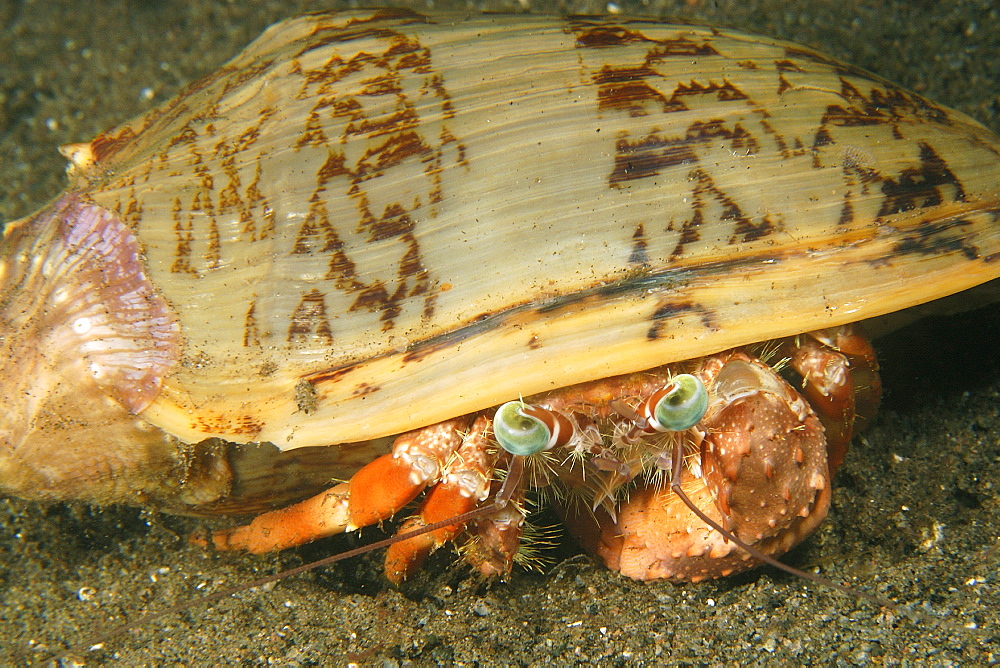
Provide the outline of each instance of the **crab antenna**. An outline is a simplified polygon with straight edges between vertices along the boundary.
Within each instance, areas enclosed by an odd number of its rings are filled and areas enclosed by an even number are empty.
[[[182,612],[201,605],[207,605],[236,594],[343,560],[364,554],[451,525],[468,522],[501,510],[507,506],[520,482],[524,467],[524,456],[511,456],[509,468],[498,493],[491,503],[474,510],[363,546],[254,580],[250,582],[169,607],[163,610],[147,614],[134,621],[112,629],[70,649],[68,653],[84,654],[89,651],[100,649],[103,644],[131,630],[143,627],[156,620],[171,614]]]
[[[683,490],[680,481],[683,459],[682,447],[679,441],[674,445],[672,454],[673,464],[670,488],[691,511],[702,521],[725,538],[744,550],[754,558],[790,574],[838,591],[846,595],[860,598],[880,607],[885,607],[919,622],[926,622],[963,633],[976,628],[961,625],[949,619],[941,619],[893,602],[881,597],[841,584],[816,574],[804,571],[784,563],[750,545],[722,526],[697,507]]]

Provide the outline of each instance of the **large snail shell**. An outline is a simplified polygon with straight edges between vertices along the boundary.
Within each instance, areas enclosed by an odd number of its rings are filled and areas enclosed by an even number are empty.
[[[275,25],[220,71],[193,84],[163,107],[71,150],[76,197],[117,214],[138,240],[145,276],[179,323],[177,362],[160,376],[157,396],[135,403],[143,419],[187,443],[214,436],[237,442],[269,441],[285,449],[381,437],[555,387],[658,365],[751,342],[872,317],[935,299],[1000,276],[1000,142],[970,118],[801,46],[740,33],[646,21],[520,17],[430,20],[408,13],[304,16]]]

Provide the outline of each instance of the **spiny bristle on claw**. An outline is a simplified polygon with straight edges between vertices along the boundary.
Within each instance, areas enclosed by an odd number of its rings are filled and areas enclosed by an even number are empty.
[[[780,373],[791,362],[791,358],[786,356],[776,359],[781,353],[783,346],[783,341],[779,340],[771,340],[747,346],[749,351],[763,362],[771,367],[776,373]]]

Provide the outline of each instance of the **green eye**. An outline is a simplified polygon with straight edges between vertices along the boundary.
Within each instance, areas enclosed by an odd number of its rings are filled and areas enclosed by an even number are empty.
[[[502,405],[496,412],[493,422],[493,433],[498,443],[507,451],[514,455],[525,456],[535,454],[551,447],[551,443],[553,439],[552,430],[542,419],[526,414],[526,410],[532,408],[519,401],[512,401]]]
[[[707,410],[708,400],[707,390],[701,380],[691,374],[682,374],[672,378],[670,384],[650,397],[649,403],[654,403],[652,414],[646,416],[652,426],[659,431],[681,431],[691,428],[701,420]]]

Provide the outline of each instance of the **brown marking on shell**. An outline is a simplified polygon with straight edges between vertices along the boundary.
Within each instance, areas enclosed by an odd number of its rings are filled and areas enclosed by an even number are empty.
[[[408,213],[399,203],[395,202],[386,206],[378,221],[367,219],[363,222],[369,226],[369,241],[378,241],[412,233],[415,228],[415,223]],[[404,271],[404,275],[412,275],[412,271],[408,272]]]
[[[310,203],[309,210],[297,232],[292,253],[297,254],[328,253],[343,248],[343,243],[331,222],[325,204],[318,199]]]
[[[352,395],[356,397],[363,397],[377,392],[380,388],[377,386],[371,385],[367,383],[361,383],[353,389]]]
[[[129,145],[135,138],[135,132],[130,128],[126,127],[121,132],[116,135],[108,135],[107,133],[100,135],[90,142],[90,150],[93,157],[93,162],[96,163],[110,159],[120,148]]]
[[[792,84],[782,75],[779,75],[778,80],[778,85],[776,93],[780,96],[787,91],[794,88]]]
[[[182,415],[231,401],[217,387],[260,404],[265,436],[288,447],[366,438],[434,422],[538,390],[886,312],[965,287],[997,275],[984,261],[1000,252],[993,219],[998,150],[988,132],[960,116],[835,61],[772,39],[649,21],[519,18],[501,25],[491,18],[438,26],[416,16],[307,16],[271,29],[227,66],[152,113],[98,138],[97,145],[111,146],[115,137],[134,137],[102,153],[83,188],[95,201],[126,218],[143,241],[150,274],[177,309],[192,349],[209,351],[215,365],[179,369],[147,414],[152,422],[187,441],[212,435],[190,432]],[[293,346],[286,335],[297,308],[310,291],[319,290],[329,332],[310,345]],[[318,406],[306,421],[288,393],[289,378],[317,378]],[[486,69],[453,65],[478,57],[487,45],[506,55]],[[254,350],[281,360],[281,371],[261,382]],[[957,183],[919,157],[920,141],[933,148]],[[361,383],[381,387],[378,401],[356,402],[351,391]],[[474,389],[436,407],[412,396],[452,396],[455,386]],[[863,126],[838,121],[852,115],[877,117],[884,102],[885,121]],[[548,44],[544,64],[523,44]],[[858,162],[844,150],[859,145],[872,155]],[[623,167],[630,151],[643,161],[638,171]],[[878,216],[885,203],[913,209]],[[402,349],[379,332],[405,337]],[[296,240],[308,220],[314,232]],[[874,187],[896,183],[895,195]],[[265,62],[253,77],[238,75]],[[348,368],[351,384],[335,381]],[[475,382],[485,372],[497,383]]]
[[[685,315],[696,315],[701,317],[706,327],[711,328],[711,312],[703,306],[687,300],[667,300],[658,304],[651,317],[652,323],[647,332],[647,339],[657,339],[664,336],[664,330],[670,328],[670,323]]]
[[[831,136],[829,131],[825,128],[821,127],[816,132],[813,139],[812,147],[816,149],[833,144],[835,143]],[[814,162],[814,167],[819,167],[820,165],[818,158]]]
[[[569,30],[575,33],[577,45],[586,48],[603,48],[618,47],[636,42],[649,42],[648,38],[638,32],[632,31],[620,26],[597,26],[592,23],[582,21],[570,20]]]
[[[641,222],[636,228],[632,238],[633,244],[628,260],[629,264],[637,264],[644,265],[648,264],[649,259],[647,250],[648,246],[644,225]]]
[[[311,375],[302,379],[314,385],[339,383],[345,377],[358,369],[355,365],[341,368],[328,370],[323,372]]]
[[[714,47],[706,42],[699,42],[692,40],[687,37],[682,36],[677,38],[657,41],[657,46],[650,49],[647,59],[651,62],[657,62],[665,58],[679,58],[713,56],[721,55]]]
[[[964,202],[966,197],[963,187],[942,158],[926,142],[920,142],[919,166],[909,167],[902,170],[896,179],[885,177],[881,188],[885,198],[878,212],[879,217],[920,208],[933,207],[946,202]],[[943,190],[943,186],[950,187]]]
[[[774,63],[776,69],[780,72],[804,72],[803,68],[792,60],[786,58],[784,59],[776,60]]]
[[[855,217],[853,206],[851,200],[854,192],[847,190],[849,191],[845,191],[843,204],[838,222],[840,225],[849,226],[854,221]]]
[[[890,85],[881,88],[873,87],[868,95],[863,94],[855,85],[841,77],[841,95],[847,105],[829,105],[822,119],[823,124],[846,127],[878,125],[883,124],[893,125],[905,117],[925,117],[929,120],[946,125],[950,122],[943,110],[914,95]]]
[[[762,110],[758,110],[762,117],[758,121],[764,133],[772,138],[776,145],[783,159],[787,160],[792,157],[800,156],[806,154],[800,138],[796,137],[793,142],[796,150],[791,150],[783,135],[776,131],[772,125],[766,119],[766,112]]]
[[[626,139],[617,140],[615,148],[616,152],[614,169],[608,178],[610,184],[616,186],[628,181],[653,177],[659,175],[663,169],[673,166],[691,164],[697,162],[697,156],[687,137],[665,138],[654,134],[632,142]]]
[[[895,245],[891,261],[900,261],[904,258],[911,255],[934,255],[946,253],[960,253],[971,261],[980,259],[981,255],[979,250],[974,244],[970,243],[962,228],[973,225],[973,221],[960,218],[956,218],[940,224],[924,223],[915,233],[901,237]]]
[[[329,346],[333,344],[332,329],[326,312],[325,295],[316,288],[303,294],[299,303],[292,315],[288,330],[287,339],[290,344],[298,346],[310,346],[314,345]]]
[[[643,116],[648,114],[645,108],[647,104],[654,103],[664,112],[686,110],[686,105],[675,95],[669,100],[660,92],[641,79],[648,77],[656,77],[656,72],[647,66],[643,65],[638,67],[614,68],[606,65],[593,79],[598,86],[598,109],[602,111],[628,111],[631,116]]]
[[[323,130],[318,111],[314,109],[308,116],[305,127],[302,134],[295,143],[295,148],[302,148],[306,146],[310,146],[314,147],[328,143],[328,138]]]
[[[260,421],[248,414],[224,415],[205,412],[197,417],[192,423],[192,428],[221,434],[229,437],[228,441],[245,442],[255,441],[263,427]]]
[[[695,119],[680,133],[668,137],[662,131],[654,132],[634,141],[620,136],[616,142],[615,165],[608,182],[613,186],[619,186],[626,181],[657,176],[666,168],[698,162],[699,144],[706,147],[721,138],[727,139],[733,152],[745,151],[747,155],[754,155],[760,151],[760,141],[738,121],[733,122],[730,128],[725,118]],[[703,83],[693,80],[689,83],[677,83],[668,99],[644,83],[641,91],[631,87],[621,89],[606,81],[611,73],[603,71],[595,80],[599,87],[599,99],[604,95],[601,108],[605,110],[628,110],[631,116],[647,115],[638,102],[661,99],[663,114],[690,109],[690,105],[682,100],[686,97],[696,97],[715,100],[719,102],[741,102],[759,110],[759,106],[742,91],[728,80]],[[626,74],[637,71],[644,77],[657,76],[647,65],[640,69],[623,70]],[[761,120],[764,130],[773,133],[773,129]]]
[[[370,38],[391,40],[392,44],[386,55],[398,55],[402,52],[408,53],[413,50],[407,45],[406,36],[397,31],[389,28],[364,25],[367,21],[348,22],[346,27],[334,27],[332,33],[324,37],[319,36],[322,31],[318,29],[312,34],[313,38],[295,54],[295,58],[301,58],[316,50],[353,40],[362,40]],[[373,22],[378,21],[373,17]],[[404,24],[409,22],[404,20]]]

